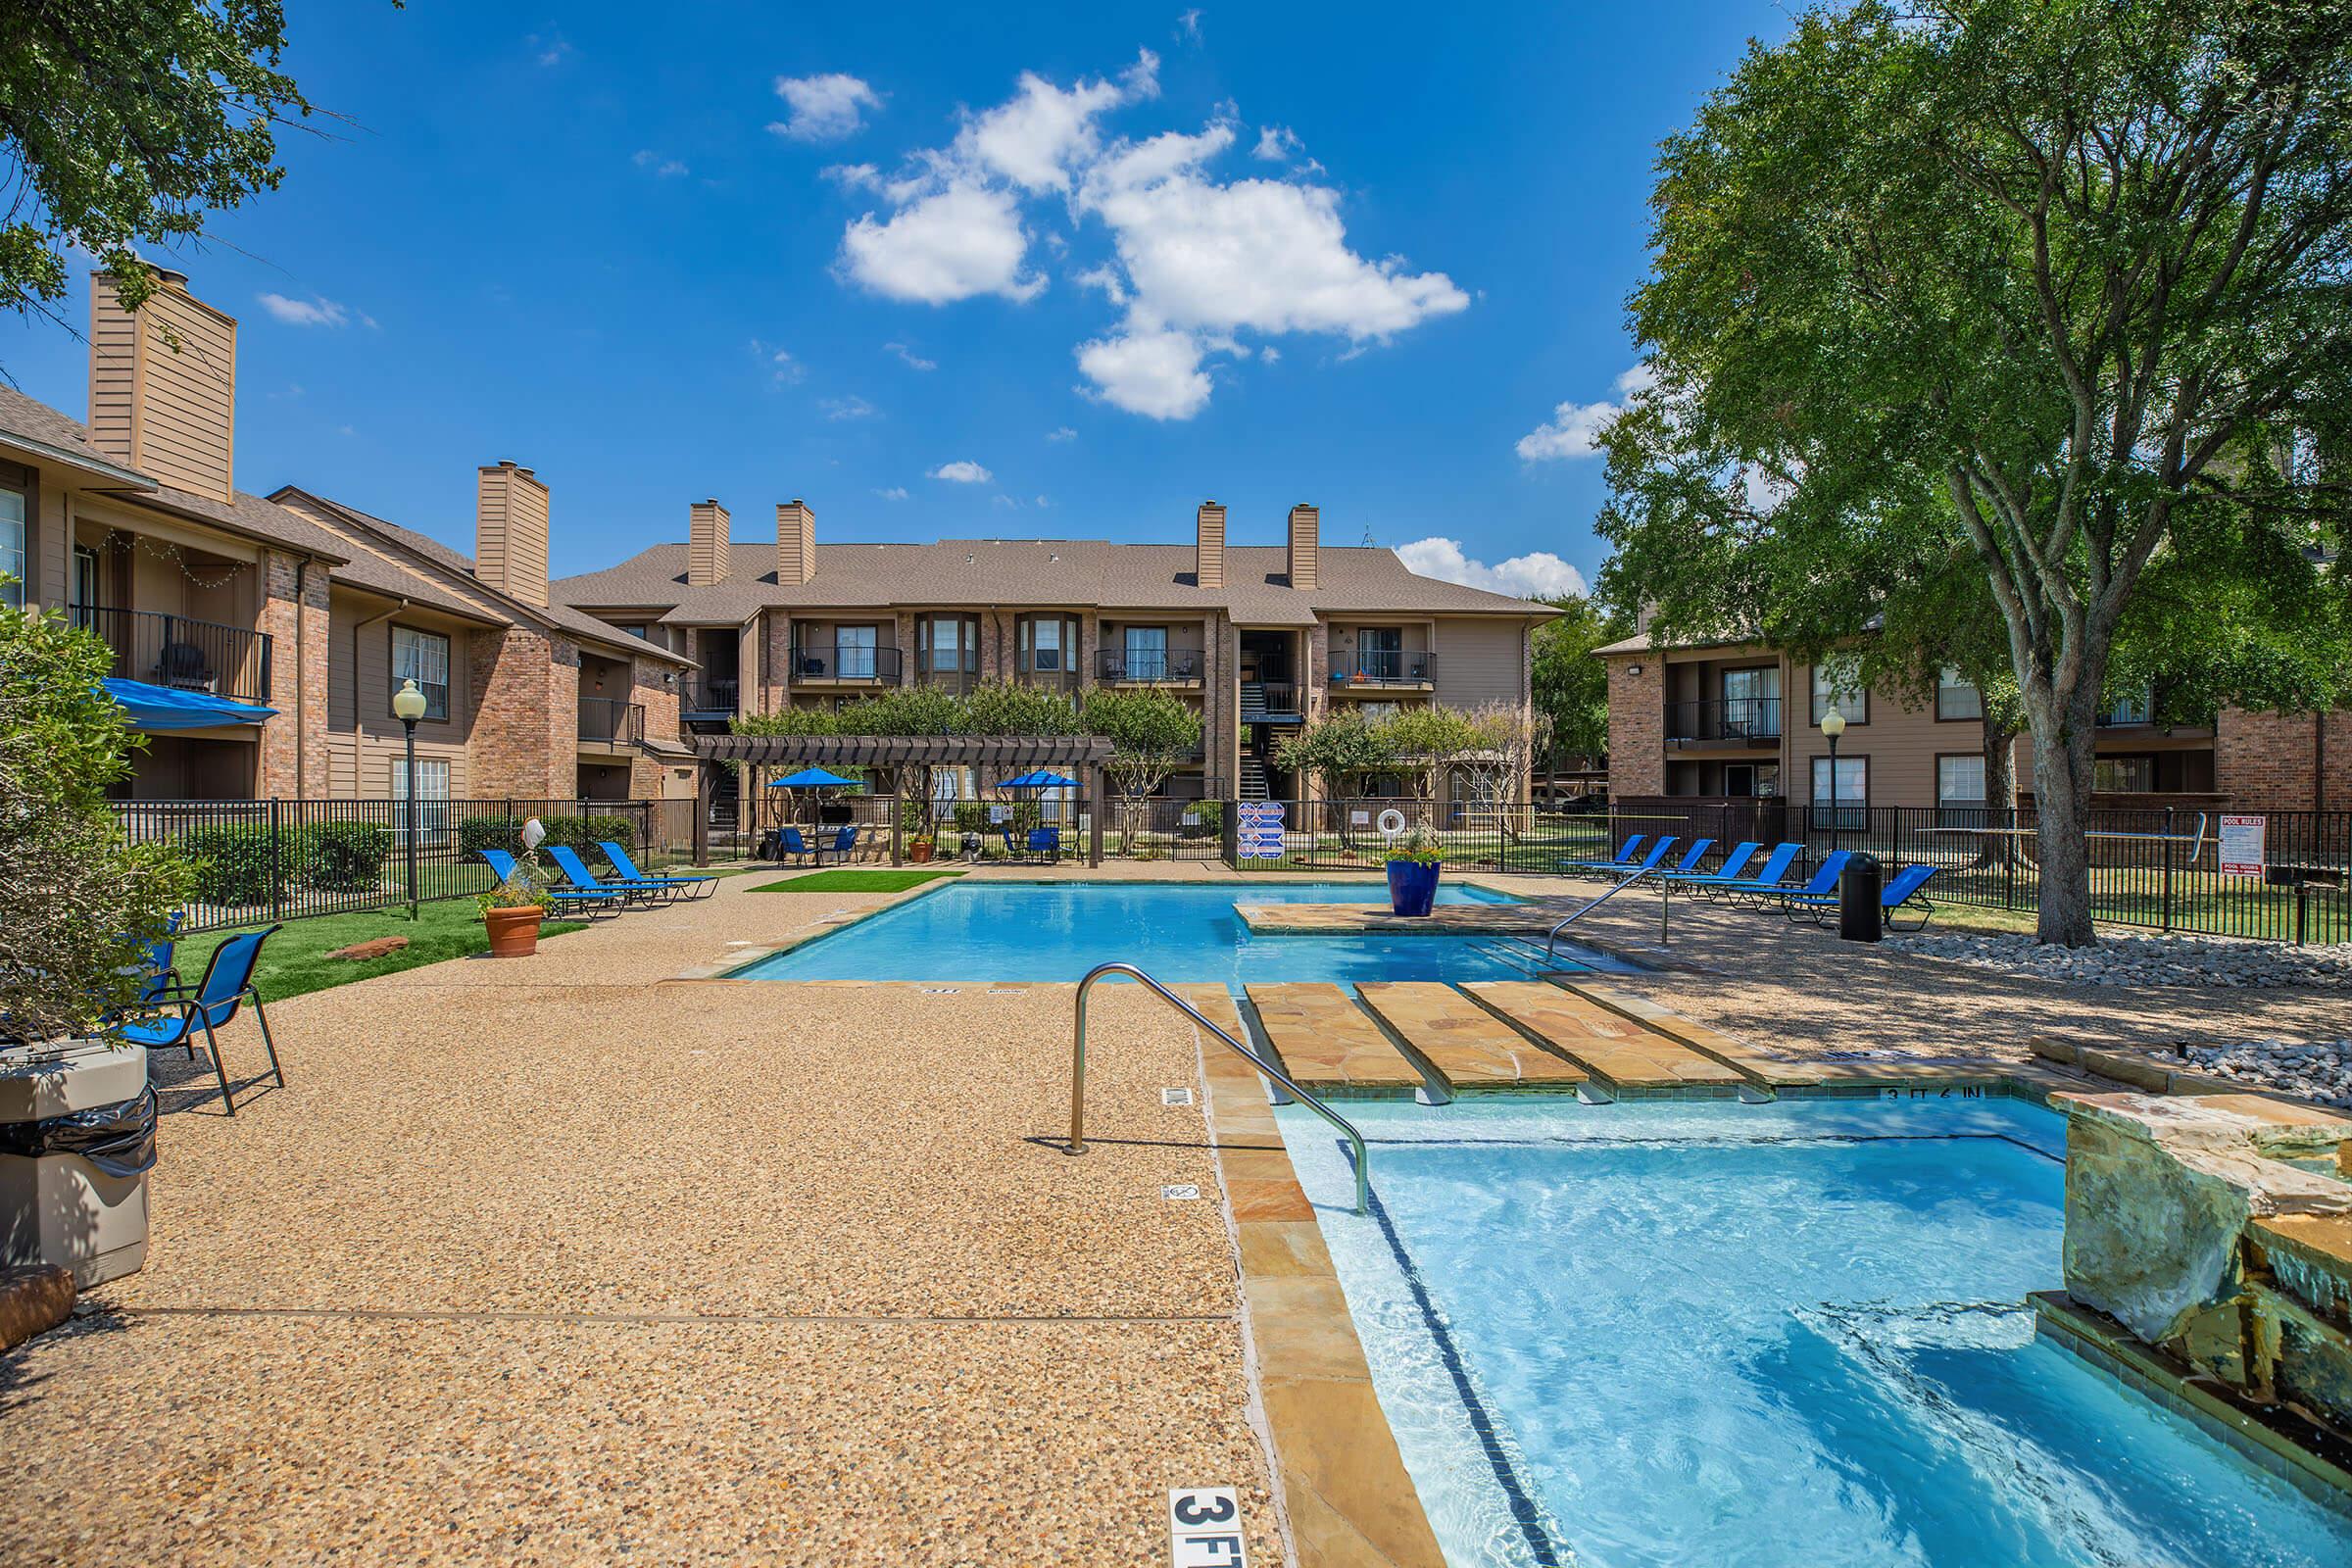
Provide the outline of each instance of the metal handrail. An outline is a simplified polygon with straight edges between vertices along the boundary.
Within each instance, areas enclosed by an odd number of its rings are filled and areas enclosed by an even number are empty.
[[[1119,960],[1096,965],[1078,984],[1075,1005],[1070,1141],[1065,1152],[1075,1155],[1087,1152],[1083,1135],[1083,1120],[1086,1069],[1087,1003],[1092,986],[1106,974],[1120,973],[1140,982],[1222,1040],[1228,1047],[1284,1087],[1290,1095],[1335,1127],[1348,1140],[1352,1150],[1356,1186],[1355,1214],[1368,1214],[1369,1198],[1368,1151],[1364,1138],[1355,1127],[1295,1082],[1284,1071],[1253,1053],[1178,995],[1135,965]]]
[[[1599,895],[1567,915],[1551,928],[1547,935],[1544,952],[1547,962],[1553,957],[1557,938],[1560,932],[1595,907],[1626,888],[1634,885],[1656,873],[1659,867],[1648,867],[1621,880]]]

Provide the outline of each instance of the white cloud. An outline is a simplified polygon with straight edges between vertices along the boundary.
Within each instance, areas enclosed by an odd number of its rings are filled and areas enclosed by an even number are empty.
[[[805,369],[789,351],[755,337],[749,341],[750,352],[757,359],[765,363],[769,368],[774,385],[785,385],[799,382],[805,376]]]
[[[1622,373],[1615,381],[1616,400],[1582,404],[1564,401],[1556,406],[1552,417],[1517,441],[1515,450],[1522,459],[1533,462],[1590,457],[1598,453],[1598,440],[1631,401],[1655,384],[1654,372],[1645,365],[1639,365]]]
[[[841,263],[844,273],[873,292],[893,299],[938,305],[992,293],[1018,302],[1033,298],[1046,286],[1044,277],[1023,272],[1027,237],[1012,194],[960,182],[921,199],[881,222],[870,213],[852,222],[844,234]]]
[[[1300,140],[1294,131],[1285,126],[1267,125],[1262,128],[1251,155],[1254,159],[1270,162],[1287,162],[1301,148]]]
[[[991,471],[977,463],[966,460],[944,463],[928,472],[928,477],[951,482],[968,484],[989,483],[993,478]]]
[[[885,345],[885,351],[894,355],[910,368],[920,371],[929,371],[937,368],[937,362],[919,356],[904,343],[893,342]]]
[[[870,164],[829,166],[821,171],[819,176],[835,180],[848,190],[865,189],[879,192],[885,185],[876,167]]]
[[[828,419],[838,421],[870,417],[878,412],[871,403],[859,396],[851,395],[820,400],[820,406],[825,412]]]
[[[572,47],[561,33],[552,31],[526,35],[525,43],[534,51],[537,63],[544,68],[552,68],[561,64],[573,53]]]
[[[690,171],[683,162],[665,158],[651,149],[642,149],[633,156],[632,162],[641,169],[650,169],[660,177],[675,177],[687,174]]]
[[[1587,583],[1580,572],[1556,554],[1541,551],[1515,557],[1491,566],[1466,557],[1458,540],[1433,535],[1398,547],[1396,553],[1409,570],[1417,574],[1522,598],[1554,598],[1587,593]]]
[[[1201,12],[1197,8],[1190,8],[1181,13],[1177,19],[1180,34],[1188,40],[1198,43],[1202,39],[1200,21]]]
[[[1102,113],[1124,103],[1157,96],[1156,57],[1145,50],[1134,65],[1115,81],[1092,79],[1065,90],[1032,73],[1022,73],[1014,98],[968,121],[948,155],[959,164],[1004,176],[1031,193],[1070,190],[1072,166],[1091,159],[1100,148],[1096,122]]]
[[[1048,433],[1046,439],[1051,442],[1065,442],[1075,440],[1078,433],[1074,428],[1067,426],[1061,426]]]
[[[1162,330],[1126,333],[1079,345],[1076,355],[1081,371],[1094,386],[1089,394],[1128,411],[1158,419],[1188,419],[1200,412],[1211,396],[1212,381],[1201,368],[1202,346],[1193,334]]]
[[[801,77],[777,77],[773,89],[790,107],[787,121],[769,124],[769,130],[792,139],[811,142],[837,140],[853,134],[862,127],[862,111],[882,108],[882,100],[865,81],[846,74],[832,73]]]
[[[904,486],[893,486],[874,490],[875,495],[888,501],[904,501],[909,498],[909,493]]]
[[[271,317],[282,323],[304,327],[325,326],[340,327],[347,324],[350,313],[339,303],[316,296],[308,300],[296,299],[270,292],[263,292],[257,300]],[[369,326],[375,324],[364,317]]]

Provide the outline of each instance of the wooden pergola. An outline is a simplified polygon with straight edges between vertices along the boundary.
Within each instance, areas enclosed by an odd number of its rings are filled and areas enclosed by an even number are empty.
[[[694,823],[694,857],[697,866],[710,862],[710,821],[717,763],[734,762],[760,767],[840,767],[884,768],[967,766],[1015,774],[1049,766],[1072,771],[1093,808],[1089,832],[1088,864],[1099,867],[1102,858],[1103,808],[1103,765],[1115,750],[1110,740],[1098,736],[1027,736],[753,735],[748,734],[694,735],[690,741],[697,760],[697,807]],[[903,863],[902,813],[891,811],[891,863]]]

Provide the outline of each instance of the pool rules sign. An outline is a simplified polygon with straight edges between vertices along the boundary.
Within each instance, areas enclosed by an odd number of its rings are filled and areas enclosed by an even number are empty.
[[[1168,1495],[1173,1568],[1242,1568],[1246,1561],[1237,1491],[1232,1488],[1196,1488],[1171,1491]]]
[[[2220,869],[2223,875],[2256,877],[2265,875],[2266,817],[2261,815],[2223,815],[2220,819],[2219,848]]]
[[[1243,801],[1238,803],[1237,842],[1239,858],[1280,859],[1284,854],[1285,802]]]

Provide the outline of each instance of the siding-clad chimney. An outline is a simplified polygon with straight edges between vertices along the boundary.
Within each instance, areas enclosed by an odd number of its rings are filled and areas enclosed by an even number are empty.
[[[777,506],[777,578],[780,585],[802,585],[813,578],[816,561],[813,512],[798,498]]]
[[[233,445],[236,320],[189,295],[183,273],[157,268],[158,288],[133,316],[121,308],[112,275],[94,275],[91,296],[90,427],[93,444],[118,462],[150,474],[169,486],[225,503],[233,501]]]
[[[1197,586],[1203,589],[1221,589],[1224,585],[1224,558],[1227,513],[1223,505],[1214,501],[1205,501],[1199,506],[1197,516]]]
[[[687,579],[690,586],[702,587],[714,585],[727,576],[730,564],[730,515],[714,498],[692,504],[690,511],[690,531]]]
[[[524,602],[544,607],[548,604],[550,508],[548,487],[529,469],[506,460],[480,468],[477,489],[476,576],[486,583]]]
[[[1290,586],[1296,589],[1314,589],[1318,587],[1319,510],[1311,505],[1301,504],[1294,507],[1290,513],[1288,565]]]

